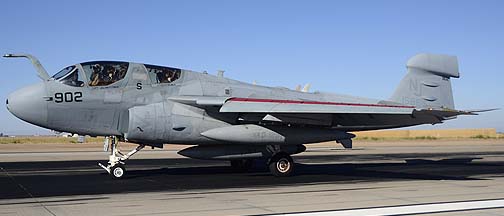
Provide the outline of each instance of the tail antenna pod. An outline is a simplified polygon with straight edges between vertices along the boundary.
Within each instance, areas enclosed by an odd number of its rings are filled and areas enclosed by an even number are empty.
[[[50,79],[50,77],[45,69],[41,64],[39,60],[35,57],[29,54],[6,54],[2,57],[9,58],[26,58],[30,60],[37,71],[38,73],[37,75],[43,80],[45,81]]]

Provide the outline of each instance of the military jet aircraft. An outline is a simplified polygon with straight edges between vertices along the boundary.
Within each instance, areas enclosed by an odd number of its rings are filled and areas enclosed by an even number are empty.
[[[350,149],[354,135],[349,132],[404,127],[423,124],[437,124],[460,115],[475,115],[477,111],[455,110],[450,79],[459,78],[458,61],[455,56],[428,54],[418,54],[407,61],[407,73],[389,100],[371,99],[327,93],[298,91],[285,88],[261,86],[225,78],[221,71],[217,76],[178,68],[130,62],[112,61],[97,61],[80,63],[66,67],[51,77],[34,56],[26,54],[6,54],[6,58],[21,57],[28,58],[35,67],[42,82],[25,87],[10,94],[6,102],[8,110],[17,117],[32,124],[57,131],[94,136],[105,136],[104,150],[111,152],[107,165],[98,164],[115,178],[121,178],[126,174],[125,161],[146,146],[162,148],[165,143],[194,145],[177,153],[191,158],[229,161],[232,167],[241,170],[247,170],[255,159],[267,159],[267,165],[274,176],[289,176],[295,167],[291,155],[305,151],[305,144],[327,141],[335,141]],[[138,147],[125,155],[118,150],[119,140],[137,143]]]

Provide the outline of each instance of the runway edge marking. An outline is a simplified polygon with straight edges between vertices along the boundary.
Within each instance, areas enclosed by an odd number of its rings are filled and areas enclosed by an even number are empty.
[[[271,214],[274,215],[303,216],[364,216],[362,215],[371,216],[379,216],[402,215],[419,214],[434,213],[451,212],[488,209],[504,208],[504,199],[498,199],[494,200],[472,201],[465,201],[444,203],[424,204],[417,204],[401,206],[383,207],[379,207],[360,209],[340,210],[307,212],[299,213],[293,213]]]

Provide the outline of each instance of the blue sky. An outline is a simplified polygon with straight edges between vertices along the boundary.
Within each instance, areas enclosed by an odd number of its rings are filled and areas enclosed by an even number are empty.
[[[405,63],[412,56],[420,52],[458,55],[460,64],[461,78],[452,80],[456,107],[462,109],[504,107],[504,74],[501,63],[504,59],[504,1],[220,1],[0,1],[1,22],[0,53],[26,52],[37,56],[52,75],[65,66],[89,60],[123,60],[173,66],[198,71],[206,70],[211,73],[223,68],[227,77],[249,82],[256,81],[263,85],[294,87],[309,82],[314,90],[385,99],[391,95],[405,73]],[[0,95],[3,102],[9,93],[18,88],[39,81],[30,63],[25,60],[0,59],[0,71],[3,76],[0,82]],[[500,110],[476,116],[464,117],[438,126],[421,128],[471,128],[492,127],[504,132],[504,111]],[[11,134],[48,133],[46,130],[22,122],[9,113],[4,106],[0,111],[0,132]]]

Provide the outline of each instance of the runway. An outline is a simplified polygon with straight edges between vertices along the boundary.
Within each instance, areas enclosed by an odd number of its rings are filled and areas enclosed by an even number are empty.
[[[431,209],[439,208],[444,210],[426,213],[434,215],[504,215],[504,160],[504,142],[488,144],[476,140],[468,144],[452,143],[440,146],[435,140],[428,144],[416,145],[412,143],[363,145],[350,151],[334,146],[310,147],[307,152],[294,156],[296,167],[294,176],[287,178],[277,178],[269,175],[263,161],[257,161],[251,171],[246,173],[235,173],[225,161],[207,161],[188,159],[177,156],[174,149],[143,152],[127,163],[127,179],[113,180],[96,164],[99,157],[102,163],[106,158],[106,153],[91,149],[84,151],[41,151],[25,153],[3,151],[0,156],[0,215],[197,215],[273,215],[285,213],[298,214],[342,213],[358,210],[383,209],[394,207],[405,207],[409,209],[423,205]],[[461,202],[460,206],[488,206],[465,209],[452,207]]]

